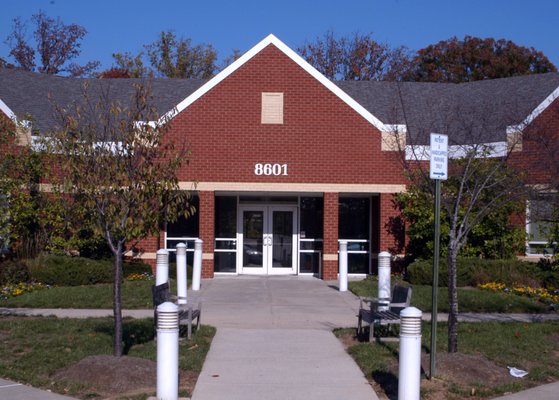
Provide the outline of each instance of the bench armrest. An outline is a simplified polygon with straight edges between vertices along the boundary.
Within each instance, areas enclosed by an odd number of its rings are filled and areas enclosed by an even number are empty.
[[[366,304],[368,304],[368,306],[371,310],[373,304],[377,304],[379,300],[378,298],[364,297],[359,297],[360,301],[360,309],[363,309]]]
[[[388,306],[391,307],[407,307],[410,305],[406,302],[402,302],[404,303],[389,303]]]

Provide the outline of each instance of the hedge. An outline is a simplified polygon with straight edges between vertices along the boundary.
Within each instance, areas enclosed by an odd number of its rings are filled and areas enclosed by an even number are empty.
[[[31,279],[35,281],[50,285],[63,286],[74,286],[113,282],[113,260],[96,260],[79,257],[74,257],[51,255],[47,255],[39,258],[30,263],[30,271]],[[151,272],[151,266],[139,262],[123,263],[123,278],[133,273],[138,273]]]
[[[457,286],[476,286],[479,284],[490,282],[499,282],[508,285],[518,284],[535,287],[553,285],[559,277],[552,273],[542,271],[538,264],[515,259],[499,260],[493,260],[474,258],[459,258],[457,261]],[[428,285],[432,284],[432,260],[416,260],[408,266],[406,278],[411,284]],[[439,286],[447,286],[448,282],[448,271],[446,259],[441,259],[439,267]]]

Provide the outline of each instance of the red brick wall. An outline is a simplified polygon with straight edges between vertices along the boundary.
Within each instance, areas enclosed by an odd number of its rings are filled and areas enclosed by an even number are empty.
[[[393,202],[394,198],[394,194],[383,194],[380,195],[380,217],[379,221],[380,225],[380,235],[379,252],[387,251],[394,255],[400,254],[404,252],[405,240],[404,232],[392,233],[393,227],[397,227],[401,221],[399,218],[400,214],[397,208],[395,208]]]
[[[512,162],[521,172],[527,174],[527,181],[531,184],[546,184],[555,181],[557,184],[559,173],[559,99],[557,99],[532,122],[524,131],[522,143],[522,151],[513,153]]]
[[[347,183],[359,184],[381,183],[392,184],[404,181],[394,153],[381,151],[381,134],[368,122],[271,44],[265,49],[195,102],[173,119],[171,136],[176,142],[186,141],[192,153],[189,165],[180,172],[179,180],[197,180],[201,182],[250,182]],[[284,92],[284,125],[261,124],[261,92]],[[255,163],[276,163],[289,165],[289,176],[258,176],[253,173]]]

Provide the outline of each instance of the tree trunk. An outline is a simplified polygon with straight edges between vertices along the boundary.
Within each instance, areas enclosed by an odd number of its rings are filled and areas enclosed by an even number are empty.
[[[113,295],[113,304],[114,326],[114,356],[119,357],[123,355],[123,333],[122,310],[121,291],[122,273],[123,251],[123,244],[119,242],[116,248],[116,252],[114,254],[114,272]]]
[[[457,250],[453,246],[449,246],[448,265],[448,284],[449,302],[450,310],[448,318],[448,353],[454,353],[458,351],[458,307],[457,284],[457,267],[456,263],[457,257]]]

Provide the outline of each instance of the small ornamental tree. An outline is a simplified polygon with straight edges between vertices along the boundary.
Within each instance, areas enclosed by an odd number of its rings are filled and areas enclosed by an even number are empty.
[[[103,80],[94,82],[95,87],[84,86],[82,98],[68,109],[56,106],[61,128],[45,139],[44,145],[57,161],[53,165],[59,169],[57,184],[83,209],[90,212],[94,230],[105,238],[114,258],[113,310],[114,314],[114,356],[123,355],[121,290],[123,259],[127,246],[150,235],[159,234],[163,216],[172,223],[179,215],[188,215],[192,212],[189,202],[189,193],[179,190],[176,173],[185,160],[187,153],[184,147],[178,147],[167,139],[168,121],[161,120],[149,102],[149,88],[145,85],[137,85],[132,98],[125,105],[111,98],[110,85],[102,85]]]
[[[497,158],[488,156],[495,151],[490,144],[475,144],[466,146],[461,146],[449,157],[449,178],[441,184],[441,207],[442,231],[441,237],[446,248],[445,254],[447,258],[449,303],[450,309],[448,323],[448,352],[456,352],[458,348],[458,303],[457,280],[457,259],[459,254],[464,254],[474,242],[477,232],[487,227],[502,232],[506,231],[508,225],[506,213],[517,210],[520,201],[529,197],[530,188],[524,184],[521,174],[507,164],[508,155]],[[434,205],[434,183],[429,178],[429,166],[420,162],[408,163],[411,182],[408,194],[399,199],[407,202],[406,207],[419,207],[423,209],[429,204]],[[427,225],[423,225],[423,230],[419,226],[414,233],[416,239],[426,241]],[[404,216],[410,217],[418,211],[404,211]],[[505,225],[495,227],[496,222],[502,222]],[[414,224],[414,218],[409,218],[408,223]],[[509,234],[517,238],[518,233],[510,232]],[[499,239],[488,235],[488,239]]]
[[[429,175],[429,158],[425,151],[424,143],[428,141],[429,133],[447,134],[449,142],[448,157],[448,180],[441,183],[441,239],[446,248],[448,271],[449,310],[448,329],[448,352],[458,351],[458,314],[457,259],[460,254],[469,253],[476,247],[490,251],[488,244],[481,245],[475,241],[484,237],[483,230],[489,230],[488,235],[499,235],[508,229],[508,212],[514,213],[522,202],[529,198],[535,189],[525,183],[526,174],[513,166],[514,153],[520,148],[524,126],[516,125],[516,131],[512,131],[511,121],[516,121],[514,99],[501,99],[502,105],[493,99],[480,99],[475,103],[459,98],[433,106],[434,111],[430,119],[420,125],[408,120],[415,110],[406,104],[401,96],[401,103],[408,132],[395,130],[394,134],[404,169],[410,180],[407,193],[399,197],[402,207],[418,207],[422,210],[405,210],[403,214],[408,220],[416,239],[424,243],[430,239],[427,235],[429,222],[422,219],[433,220],[430,212],[424,211],[428,203],[434,204],[435,186]],[[488,142],[487,137],[488,132],[501,132],[504,142]],[[432,250],[427,249],[427,254],[432,254]],[[512,232],[513,237],[519,234]],[[504,224],[497,227],[498,222]],[[476,115],[475,119],[468,117]],[[400,136],[405,134],[405,140]]]

